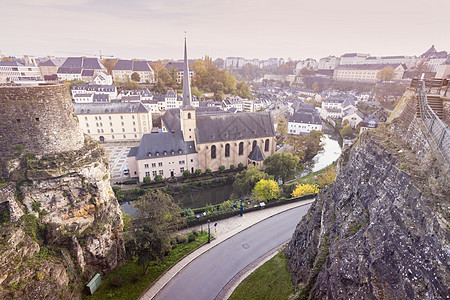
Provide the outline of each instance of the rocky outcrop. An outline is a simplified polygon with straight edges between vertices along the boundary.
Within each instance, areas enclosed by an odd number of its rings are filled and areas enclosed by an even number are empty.
[[[103,148],[85,135],[79,143],[79,128],[70,128],[68,132],[73,132],[76,139],[71,138],[65,149],[63,141],[40,148],[29,147],[26,142],[29,137],[17,143],[24,146],[10,153],[8,158],[3,157],[3,177],[0,182],[0,299],[55,299],[63,298],[76,299],[81,297],[81,289],[95,273],[107,273],[125,261],[125,252],[122,231],[122,214],[109,182],[109,172]],[[73,118],[70,109],[61,113],[66,118]],[[59,94],[65,91],[60,85],[55,89]],[[19,90],[21,97],[25,97],[27,91]],[[33,99],[33,103],[41,103],[39,99]],[[65,123],[51,125],[64,126]],[[49,121],[41,118],[39,122]],[[50,90],[43,94],[51,94]]]
[[[449,231],[450,211],[449,173],[429,149],[429,144],[418,141],[411,142],[405,135],[415,127],[403,126],[417,121],[413,115],[411,120],[401,119],[406,116],[400,112],[398,119],[376,131],[364,133],[352,147],[344,152],[338,163],[338,174],[334,183],[321,192],[307,214],[298,225],[285,253],[288,258],[288,268],[292,275],[299,299],[448,299],[450,294],[450,236]]]

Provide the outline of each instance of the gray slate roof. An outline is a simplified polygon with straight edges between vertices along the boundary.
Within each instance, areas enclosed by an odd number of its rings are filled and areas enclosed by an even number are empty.
[[[109,113],[107,114],[116,113],[148,113],[149,111],[142,103],[130,102],[114,102],[109,103],[74,103],[74,110],[75,114],[102,114]]]
[[[175,132],[168,132],[160,133],[144,134],[141,141],[139,147],[135,147],[131,148],[128,157],[132,156],[136,156],[136,160],[149,159],[149,158],[162,157],[175,156],[196,153],[195,145],[193,141],[187,142],[183,141],[183,135],[181,131],[177,131]]]
[[[175,68],[179,70],[177,71],[183,71],[184,67],[184,63],[182,62],[169,62],[165,65],[165,69],[170,70],[171,68]],[[189,71],[193,71],[192,70],[189,66]]]
[[[250,160],[255,161],[264,161],[265,157],[260,148],[259,145],[256,145],[256,146],[250,153],[248,157]]]
[[[123,60],[122,60],[118,60],[116,65],[114,66],[113,70],[122,70],[141,71],[152,71],[152,70],[149,65],[146,61]]]
[[[289,118],[289,122],[297,123],[310,124],[315,124],[320,125],[323,123],[322,122],[318,114],[317,113],[305,112],[296,112]]]
[[[205,143],[225,141],[244,139],[248,139],[275,136],[275,133],[272,119],[270,113],[264,112],[260,112],[258,113],[242,113],[230,114],[212,115],[198,116],[196,119],[196,137],[197,143]]]

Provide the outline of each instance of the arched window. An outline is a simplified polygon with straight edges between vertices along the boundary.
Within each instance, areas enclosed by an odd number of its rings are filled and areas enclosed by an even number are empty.
[[[230,144],[227,143],[225,146],[225,157],[229,157],[230,155]]]
[[[215,159],[216,157],[216,146],[214,145],[212,146],[211,147],[211,159]]]
[[[265,141],[265,145],[264,150],[265,152],[269,151],[269,139],[266,139]]]
[[[243,142],[240,142],[239,145],[239,153],[238,151],[239,155],[243,155]]]
[[[256,147],[257,143],[256,139],[255,141],[254,139],[252,146],[252,150]]]
[[[188,113],[188,119],[191,119],[191,113]]]

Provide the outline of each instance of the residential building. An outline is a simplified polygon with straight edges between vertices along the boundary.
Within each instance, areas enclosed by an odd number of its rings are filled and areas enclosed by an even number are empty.
[[[360,133],[364,132],[364,131],[377,128],[380,121],[374,114],[372,114],[368,116],[364,118],[364,119],[360,124]]]
[[[185,150],[178,154],[185,155],[189,150],[189,154],[197,155],[192,157],[184,159],[184,163],[192,163],[192,165],[181,166],[183,159],[175,158],[167,162],[171,169],[167,172],[161,168],[163,178],[182,173],[178,170],[171,165],[179,162],[179,168],[185,167],[192,171],[197,167],[203,171],[209,169],[216,171],[222,165],[228,168],[232,165],[236,166],[240,163],[246,165],[252,164],[262,167],[263,159],[275,152],[275,133],[272,119],[270,113],[230,113],[212,114],[206,113],[198,115],[196,111],[214,109],[214,107],[201,107],[195,108],[192,104],[192,99],[190,87],[190,80],[183,80],[183,102],[180,108],[168,109],[161,118],[164,135],[159,139],[157,138],[148,144],[159,144],[157,151],[167,151],[167,155],[177,156],[178,149]],[[145,154],[146,150],[140,150],[141,144],[138,149],[131,149],[127,160],[134,169],[130,176],[141,178],[145,177],[145,162],[142,170],[139,153]],[[188,73],[187,49],[185,44],[183,72]],[[148,176],[154,178],[152,169]],[[194,148],[186,148],[189,144]],[[167,145],[163,143],[170,140]],[[147,149],[142,143],[143,149]]]
[[[290,116],[289,118],[287,130],[288,134],[309,134],[312,130],[321,131],[322,129],[322,121],[319,116],[314,110],[313,112],[307,111],[299,111]]]
[[[127,156],[129,172],[131,177],[137,177],[141,183],[147,175],[152,179],[157,175],[161,175],[163,178],[178,177],[182,176],[184,171],[187,170],[192,173],[198,168],[198,155],[193,141],[184,141],[182,131],[174,132],[169,132],[146,134],[143,136],[139,146],[131,148]]]
[[[225,67],[230,68],[239,69],[243,67],[246,63],[246,59],[242,57],[227,57],[225,60]],[[258,67],[259,65],[259,60],[258,62]]]
[[[40,72],[42,77],[57,74],[58,69],[60,65],[61,65],[59,61],[50,59],[47,60],[42,62],[41,62],[38,64]]]
[[[347,108],[343,110],[343,114],[342,121],[343,123],[346,119],[349,123],[349,124],[352,128],[356,128],[363,120],[364,119],[364,115],[356,109],[353,107],[347,107]]]
[[[152,125],[152,119],[150,111],[141,103],[121,102],[116,102],[112,103],[74,103],[74,111],[78,118],[80,126],[84,133],[88,134],[93,138],[102,142],[111,141],[137,141],[141,140],[142,136],[147,133],[151,133]]]
[[[243,105],[244,101],[242,98],[238,96],[233,96],[235,97],[229,97],[225,98],[222,102],[224,105],[226,110],[228,110],[232,108],[234,108],[239,111],[244,111]],[[248,99],[244,99],[246,100]]]
[[[299,61],[296,65],[296,73],[299,74],[302,69],[317,70],[318,66],[318,64],[316,60],[312,58],[307,58],[307,59]]]
[[[334,70],[333,78],[338,81],[349,81],[360,82],[375,83],[379,81],[378,74],[380,71],[390,65],[394,70],[394,72],[392,80],[398,80],[402,79],[405,69],[403,65],[399,64],[395,65],[377,64],[362,64],[342,65],[342,64]]]
[[[6,81],[17,83],[40,82],[42,82],[41,74],[38,66],[27,64],[23,64],[19,62],[15,61],[0,61],[0,74],[6,74]]]
[[[93,83],[99,85],[111,85],[113,84],[113,80],[112,76],[104,72],[99,72],[95,78],[94,77]]]
[[[155,75],[153,70],[150,66],[148,62],[144,61],[130,60],[118,60],[112,71],[113,79],[119,82],[125,82],[131,79],[132,74],[137,73],[140,79],[139,83],[147,83],[145,82],[154,83],[155,81]]]
[[[90,95],[99,94],[107,94],[110,100],[118,98],[117,97],[117,87],[113,85],[109,85],[87,84],[79,84],[72,87],[71,91],[73,99],[75,99],[75,96],[79,94],[92,94]]]
[[[428,71],[431,72],[437,72],[440,65],[441,65],[446,61],[449,56],[447,52],[445,51],[438,51],[436,50],[434,45],[432,45],[431,48],[421,55],[420,58],[423,58],[427,59]]]
[[[355,97],[346,94],[342,94],[333,95],[326,98],[322,101],[321,109],[320,114],[323,119],[332,118],[332,119],[343,118],[343,109],[351,105],[355,106]]]
[[[165,66],[166,69],[170,71],[173,67],[174,68],[177,70],[177,78],[176,80],[178,84],[182,83],[184,74],[183,63],[184,62],[168,62]],[[190,80],[193,80],[194,76],[194,71],[189,67],[188,71]]]
[[[340,63],[340,58],[333,56],[329,56],[327,57],[321,58],[318,63],[318,70],[334,70]]]
[[[94,78],[101,72],[106,72],[106,69],[100,62],[97,58],[77,57],[68,57],[62,65],[58,69],[57,74],[59,80],[65,80],[69,81],[76,80],[82,80],[89,83],[93,82]]]
[[[117,98],[121,100],[122,101],[136,101],[149,100],[153,100],[153,94],[147,89],[141,89],[139,90],[123,90],[118,94]]]
[[[0,73],[0,84],[5,84],[9,82],[7,75],[4,73]]]

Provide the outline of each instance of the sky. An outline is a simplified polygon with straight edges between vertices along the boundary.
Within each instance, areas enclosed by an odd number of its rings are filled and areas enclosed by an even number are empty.
[[[330,55],[339,56],[348,52],[368,53],[375,56],[390,55],[420,55],[434,44],[437,50],[450,51],[450,0],[306,0],[224,0],[218,1],[194,0],[0,0],[0,52],[7,56],[21,56],[25,54],[40,56],[92,56],[100,53],[126,59],[136,58],[152,60],[167,59],[181,59],[183,55],[183,40],[186,32],[188,43],[188,57],[198,59],[207,55],[214,59],[235,56],[264,59],[273,57],[297,60],[311,57],[317,59]]]

